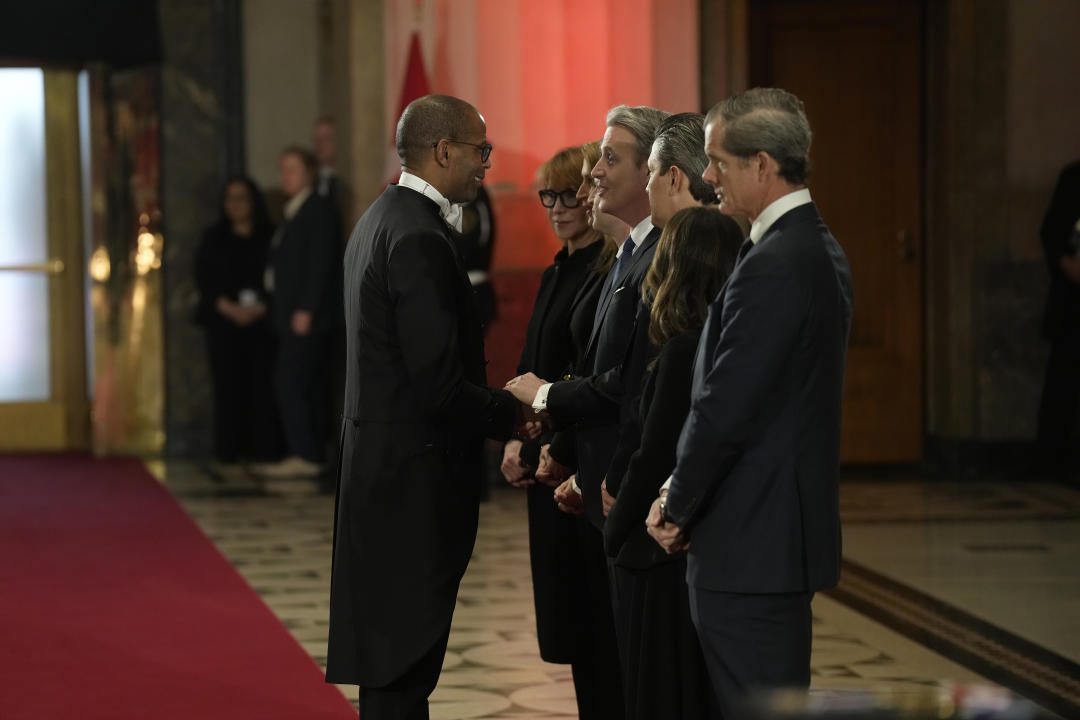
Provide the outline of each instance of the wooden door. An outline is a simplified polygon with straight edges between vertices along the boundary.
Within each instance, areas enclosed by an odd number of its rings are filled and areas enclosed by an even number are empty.
[[[0,94],[8,103],[0,128],[0,205],[4,206],[0,226],[0,452],[83,449],[88,444],[89,410],[86,398],[82,268],[81,200],[77,78],[75,71],[28,68],[0,68]]]
[[[804,101],[812,132],[810,191],[829,227],[848,255],[854,279],[855,306],[844,395],[842,460],[851,463],[893,463],[921,459],[923,434],[922,156],[921,3],[914,0],[756,0],[750,4],[750,85],[788,88]]]

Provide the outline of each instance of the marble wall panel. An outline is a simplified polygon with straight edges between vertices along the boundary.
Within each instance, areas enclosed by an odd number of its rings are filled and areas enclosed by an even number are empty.
[[[165,388],[166,410],[166,453],[173,456],[205,454],[210,448],[211,391],[202,332],[191,320],[196,294],[192,271],[194,255],[205,227],[216,217],[223,183],[228,174],[243,167],[243,148],[239,145],[236,118],[243,104],[237,96],[239,60],[238,0],[217,0],[213,2],[184,2],[180,0],[159,0],[163,54],[161,96],[164,259]]]

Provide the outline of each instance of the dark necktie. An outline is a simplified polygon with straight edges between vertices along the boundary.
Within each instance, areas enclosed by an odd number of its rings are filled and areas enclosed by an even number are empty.
[[[596,313],[594,317],[594,330],[599,326],[603,312],[609,303],[610,296],[614,293],[630,265],[632,260],[632,251],[634,247],[632,238],[628,237],[624,243],[622,252],[615,266],[609,274],[609,281],[597,305]]]
[[[747,238],[741,246],[738,252],[736,263],[737,266],[754,245],[753,241],[751,239]]]

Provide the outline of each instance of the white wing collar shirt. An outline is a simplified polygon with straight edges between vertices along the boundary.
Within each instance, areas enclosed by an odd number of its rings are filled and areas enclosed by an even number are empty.
[[[440,215],[447,225],[460,233],[462,226],[462,209],[460,204],[450,203],[437,189],[421,178],[403,170],[398,183],[400,186],[408,188],[425,196],[437,203],[440,209]]]

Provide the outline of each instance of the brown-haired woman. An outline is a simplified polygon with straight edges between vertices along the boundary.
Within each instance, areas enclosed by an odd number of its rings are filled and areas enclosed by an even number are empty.
[[[560,512],[553,499],[553,487],[536,482],[534,473],[553,438],[550,433],[535,441],[512,440],[505,445],[502,470],[509,484],[527,488],[530,550],[538,638],[541,657],[547,662],[571,664],[580,718],[606,718],[621,702],[617,655],[610,604],[607,598],[606,569],[601,536],[579,518]],[[593,228],[586,217],[585,195],[580,192],[582,167],[590,161],[582,147],[562,149],[538,169],[539,198],[554,232],[563,246],[542,276],[517,373],[533,372],[542,377],[560,377],[573,372],[584,353],[605,268],[614,253],[601,233]],[[592,585],[597,592],[582,593]]]
[[[708,312],[708,308],[734,267],[743,236],[735,222],[712,207],[690,207],[675,213],[665,226],[642,290],[646,303],[651,303],[649,339],[659,352],[645,376],[639,416],[640,444],[627,461],[614,460],[613,467],[626,466],[617,497],[604,526],[605,551],[614,561],[611,578],[619,614],[616,619],[626,644],[620,648],[628,717],[712,717],[718,713],[689,609],[685,552],[669,556],[646,534],[645,519],[658,491],[675,466],[677,441],[691,405],[691,380],[696,349]]]

